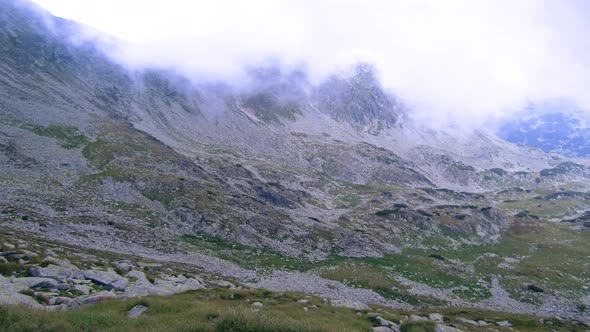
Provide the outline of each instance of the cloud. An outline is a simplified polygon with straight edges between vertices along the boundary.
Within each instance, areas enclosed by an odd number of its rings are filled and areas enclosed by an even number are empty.
[[[590,110],[590,19],[590,3],[582,0],[489,0],[406,0],[402,1],[382,0],[367,1],[357,0],[261,0],[241,1],[219,0],[203,1],[35,0],[57,15],[83,22],[126,41],[126,46],[111,55],[124,64],[134,67],[154,66],[175,68],[193,79],[210,78],[237,79],[245,66],[261,63],[270,58],[277,59],[286,66],[296,66],[304,63],[315,81],[358,61],[370,62],[377,67],[382,84],[414,108],[414,115],[421,121],[434,124],[453,123],[463,127],[481,127],[493,120],[512,115],[531,102],[565,98],[585,110]]]

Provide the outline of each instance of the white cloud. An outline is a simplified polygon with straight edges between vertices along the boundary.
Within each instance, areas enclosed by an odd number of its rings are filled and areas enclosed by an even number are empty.
[[[257,0],[243,1],[217,0],[203,1],[35,0],[57,15],[83,22],[130,42],[116,57],[128,65],[177,67],[192,78],[209,77],[233,78],[247,64],[254,65],[274,56],[288,66],[305,62],[316,80],[337,69],[360,60],[371,62],[377,66],[384,85],[415,107],[416,116],[431,123],[457,122],[464,126],[481,126],[491,119],[511,114],[530,101],[560,98],[570,99],[585,109],[590,110],[590,72],[589,3],[584,1],[536,0],[444,0],[375,0],[371,1],[351,0]]]

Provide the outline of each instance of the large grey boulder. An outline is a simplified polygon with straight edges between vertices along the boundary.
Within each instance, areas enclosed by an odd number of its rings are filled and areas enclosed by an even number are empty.
[[[79,294],[86,295],[90,294],[92,287],[89,286],[84,284],[77,284],[73,286],[73,290],[77,293]]]
[[[84,279],[84,276],[80,270],[74,266],[60,266],[51,264],[46,267],[32,267],[29,271],[32,277],[52,278],[60,282],[64,282],[68,279]]]
[[[42,261],[42,263],[49,264],[57,265],[59,266],[73,268],[77,268],[76,266],[71,263],[68,259],[60,259],[56,257],[52,256],[46,256]]]
[[[444,317],[439,313],[430,313],[428,316],[429,319],[436,322],[442,323],[444,321]]]
[[[212,286],[222,288],[227,288],[231,290],[236,289],[236,286],[232,283],[228,281],[222,280],[211,280],[207,281],[207,283]]]
[[[129,282],[127,279],[122,277],[113,271],[87,270],[83,271],[84,279],[90,280],[108,289],[113,289],[119,291],[124,291],[127,286],[128,286]]]
[[[183,276],[173,277],[175,276],[164,276],[160,279],[156,279],[154,283],[151,283],[141,271],[134,270],[128,273],[127,277],[134,279],[125,290],[124,297],[140,297],[150,295],[169,295],[204,288],[204,282],[199,278],[187,278]]]
[[[155,287],[146,277],[144,273],[140,271],[135,270],[129,272],[127,276],[128,277],[136,280],[131,282],[129,286],[125,290],[124,297],[139,297],[156,294]]]
[[[398,325],[393,322],[385,319],[380,316],[377,316],[376,319],[382,327],[383,326],[392,327],[392,326],[396,326]]]
[[[59,283],[55,279],[38,277],[29,277],[25,278],[16,278],[12,279],[12,282],[23,286],[29,288],[49,288],[51,289],[58,288]]]
[[[6,278],[0,275],[0,304],[7,305],[23,305],[29,307],[38,308],[42,306],[33,298],[29,296],[19,293],[20,292],[29,289],[26,285],[21,285],[23,284],[13,282],[13,278]]]

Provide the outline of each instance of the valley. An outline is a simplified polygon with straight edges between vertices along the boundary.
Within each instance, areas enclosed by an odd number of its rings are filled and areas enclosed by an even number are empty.
[[[411,331],[410,325],[428,324],[424,331],[489,331],[588,330],[590,308],[590,162],[504,141],[492,133],[476,131],[460,136],[423,127],[412,119],[412,109],[380,86],[373,68],[366,63],[314,85],[302,70],[287,71],[271,66],[252,69],[246,87],[214,82],[194,82],[174,72],[154,68],[131,72],[102,53],[91,41],[72,42],[77,23],[54,17],[27,2],[0,0],[0,197],[0,330],[157,331],[172,325],[177,330],[225,331],[235,324],[274,331],[294,330]],[[149,308],[138,320],[127,320],[127,311],[138,304]],[[382,325],[377,316],[396,324]]]

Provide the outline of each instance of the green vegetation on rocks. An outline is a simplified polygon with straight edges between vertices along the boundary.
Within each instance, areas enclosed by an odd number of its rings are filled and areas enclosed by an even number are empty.
[[[73,127],[51,125],[46,127],[35,127],[31,130],[36,134],[42,136],[53,138],[57,139],[60,143],[63,148],[68,149],[72,149],[79,148],[85,146],[89,142],[87,137],[81,133],[78,129]]]

